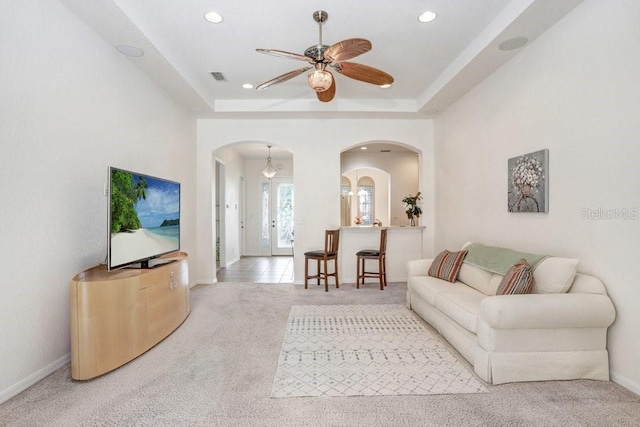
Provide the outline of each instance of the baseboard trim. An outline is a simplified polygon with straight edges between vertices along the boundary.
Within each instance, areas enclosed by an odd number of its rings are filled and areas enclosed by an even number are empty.
[[[218,282],[216,281],[218,280],[197,280],[197,281],[190,283],[189,287],[190,289],[198,285],[211,285]]]
[[[240,261],[241,258],[239,257],[236,258],[230,261],[225,264],[225,267],[229,267],[235,263],[239,261]]]
[[[610,371],[610,377],[611,381],[625,388],[638,395],[640,395],[640,384],[637,383],[621,375],[616,373],[617,372]]]
[[[69,363],[71,359],[71,354],[69,353],[22,380],[7,389],[0,392],[0,404],[5,402],[27,389],[39,381],[45,378],[57,370]]]

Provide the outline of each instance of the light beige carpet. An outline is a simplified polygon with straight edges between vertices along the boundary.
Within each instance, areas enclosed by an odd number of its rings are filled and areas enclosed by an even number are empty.
[[[384,304],[404,304],[407,285],[392,282],[383,292],[374,284],[356,290],[354,284],[341,284],[340,288],[324,292],[323,286],[304,289],[304,285],[267,285],[240,283],[221,283],[195,287],[191,293],[191,314],[179,329],[151,350],[118,370],[88,382],[71,381],[69,367],[62,368],[21,394],[0,405],[0,425],[13,427],[32,426],[303,426],[563,426],[640,426],[640,397],[611,382],[593,381],[562,381],[486,386],[488,393],[328,398],[270,398],[271,391],[290,308],[295,305]]]
[[[376,396],[472,393],[487,392],[482,382],[446,347],[440,338],[430,331],[416,315],[402,305],[394,304],[372,305],[296,305],[291,308],[272,391],[272,397],[331,396]]]

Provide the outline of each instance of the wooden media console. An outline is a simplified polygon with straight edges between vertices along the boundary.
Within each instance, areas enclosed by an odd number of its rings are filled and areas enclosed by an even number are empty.
[[[158,259],[176,261],[149,269],[122,269],[109,272],[104,264],[75,275],[70,283],[71,321],[71,361],[72,379],[87,380],[111,371],[139,356],[164,339],[183,323],[190,311],[188,272],[188,260],[185,252],[166,256]]]

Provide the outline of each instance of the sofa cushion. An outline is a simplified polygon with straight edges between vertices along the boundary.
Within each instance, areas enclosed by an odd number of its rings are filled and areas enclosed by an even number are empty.
[[[450,288],[437,294],[435,306],[442,312],[467,330],[475,334],[477,331],[477,316],[480,309],[480,304],[483,299],[487,298],[487,296],[465,285],[461,285],[464,287],[454,288]]]
[[[497,291],[497,295],[527,294],[530,293],[534,282],[533,272],[530,266],[525,259],[522,259],[509,269],[501,281]]]
[[[565,258],[549,256],[544,258],[535,265],[531,264],[533,269],[534,282],[531,293],[541,294],[542,293],[564,293],[568,291],[572,284],[577,271],[578,259]],[[499,274],[493,273],[488,286],[483,281],[487,278],[483,278],[471,269],[464,268],[471,265],[466,259],[461,268],[459,279],[470,286],[488,295],[496,295],[497,287],[502,276]],[[462,248],[467,250],[474,245],[479,246],[485,246],[480,244],[471,242],[466,242]],[[523,254],[514,251],[513,254]],[[507,250],[503,248],[493,248],[496,249]],[[481,267],[474,266],[476,269]]]
[[[451,252],[447,250],[444,250],[434,259],[428,271],[428,275],[434,277],[445,280],[449,282],[455,282],[457,278],[463,260],[468,251],[464,250],[456,252]]]
[[[497,295],[497,291],[502,280],[504,276],[496,274],[492,274],[491,281],[490,280],[489,287],[486,295],[493,296]]]
[[[411,292],[419,296],[429,304],[435,307],[436,296],[440,293],[447,290],[470,289],[468,286],[460,282],[451,283],[440,279],[429,276],[414,276],[409,279],[408,286]]]
[[[548,257],[541,262],[533,271],[533,275],[535,280],[531,293],[541,294],[548,293],[564,293],[568,291],[572,284],[575,277],[579,260],[559,257]]]
[[[469,264],[463,262],[458,275],[458,280],[486,295],[488,295],[491,279],[494,274],[473,265]]]

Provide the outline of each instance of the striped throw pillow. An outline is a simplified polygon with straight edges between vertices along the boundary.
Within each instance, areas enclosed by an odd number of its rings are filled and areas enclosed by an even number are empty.
[[[509,269],[502,279],[497,291],[496,295],[529,294],[534,286],[534,280],[533,271],[525,259],[522,259]]]
[[[428,275],[434,277],[452,282],[455,282],[458,276],[463,260],[467,253],[466,250],[455,252],[451,252],[447,250],[444,250],[434,259],[428,271]]]

